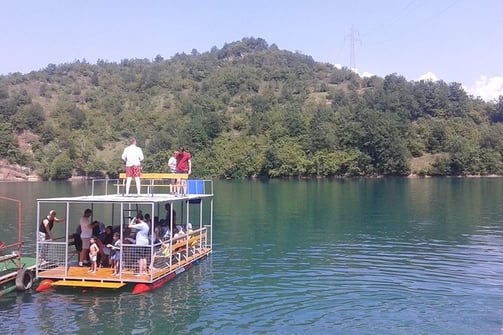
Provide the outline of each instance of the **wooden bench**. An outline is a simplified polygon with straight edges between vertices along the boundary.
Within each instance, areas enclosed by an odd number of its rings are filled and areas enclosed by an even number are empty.
[[[184,186],[182,182],[178,183],[170,184],[161,183],[164,181],[179,180],[188,180],[190,174],[176,173],[142,173],[140,179],[149,183],[143,184],[142,182],[141,187],[147,187],[147,194],[153,195],[156,188],[161,187],[169,187],[172,194],[176,188],[183,189]],[[119,173],[119,183],[115,184],[117,187],[117,194],[124,194],[125,190],[126,182],[127,178],[125,173]],[[133,179],[131,183],[131,188],[135,189],[136,185]],[[121,193],[121,186],[123,191]]]
[[[206,231],[202,232],[200,230],[189,234],[185,234],[181,236],[175,241],[173,241],[171,245],[169,241],[161,242],[161,248],[154,256],[154,258],[164,258],[175,257],[176,261],[180,261],[182,257],[186,257],[183,254],[186,252],[187,248],[194,254],[200,247],[201,240],[206,239]],[[187,241],[187,237],[189,238]]]

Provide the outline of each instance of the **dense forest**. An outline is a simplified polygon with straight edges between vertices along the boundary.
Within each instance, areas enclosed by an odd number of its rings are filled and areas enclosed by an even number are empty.
[[[100,61],[94,64],[79,60],[69,64],[49,64],[45,69],[25,74],[16,73],[0,76],[0,156],[10,163],[27,167],[44,179],[67,179],[72,176],[113,177],[124,169],[120,155],[129,137],[136,137],[146,156],[143,166],[145,172],[166,171],[168,158],[181,144],[193,155],[193,175],[200,177],[226,178],[340,176],[469,175],[503,174],[503,96],[496,102],[486,102],[468,95],[459,84],[440,81],[408,81],[397,73],[383,77],[362,77],[347,68],[339,69],[330,64],[316,62],[309,56],[279,49],[260,38],[245,38],[204,53],[178,54],[167,60],[160,56],[153,59],[124,59],[120,63]]]

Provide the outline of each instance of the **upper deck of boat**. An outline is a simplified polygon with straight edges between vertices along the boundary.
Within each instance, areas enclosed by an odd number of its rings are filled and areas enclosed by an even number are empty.
[[[37,201],[41,203],[47,202],[54,203],[132,203],[141,204],[162,203],[185,200],[192,200],[204,198],[211,198],[214,194],[194,194],[176,195],[165,193],[160,193],[156,194],[130,195],[126,196],[119,194],[88,195],[60,197],[42,198],[38,198]]]
[[[187,194],[177,194],[169,193],[168,185],[153,179],[147,179],[142,181],[142,195],[133,194],[125,195],[121,193],[123,185],[118,184],[118,180],[108,179],[98,179],[92,181],[92,186],[90,194],[86,195],[60,197],[38,198],[36,202],[43,203],[122,203],[149,204],[156,203],[176,202],[184,200],[192,200],[213,197],[213,184],[211,180],[188,180],[188,184]],[[135,185],[131,185],[132,190],[136,191]]]

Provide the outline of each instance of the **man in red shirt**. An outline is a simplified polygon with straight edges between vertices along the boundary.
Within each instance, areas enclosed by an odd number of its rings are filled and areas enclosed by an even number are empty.
[[[176,150],[175,152],[176,166],[176,173],[191,174],[191,156],[189,152],[185,151],[184,147],[182,145],[177,152]],[[183,187],[183,194],[186,194],[187,188],[187,181],[184,179],[178,179],[177,183],[178,187]]]

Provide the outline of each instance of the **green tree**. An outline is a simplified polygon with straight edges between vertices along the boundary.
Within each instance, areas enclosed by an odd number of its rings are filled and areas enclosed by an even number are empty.
[[[19,132],[23,130],[30,130],[34,132],[39,132],[40,126],[45,120],[44,111],[41,105],[37,103],[21,107],[17,113],[11,117],[12,122],[16,127],[16,131]]]
[[[90,177],[105,178],[109,170],[109,167],[107,163],[102,159],[98,157],[94,156],[89,160],[89,161],[85,168],[85,170],[86,176]]]
[[[480,163],[479,148],[474,144],[463,138],[459,138],[453,145],[452,150],[450,154],[450,169],[452,174],[457,175],[464,175],[477,174],[480,170]]]
[[[406,175],[410,173],[408,165],[408,157],[411,154],[408,152],[406,139],[404,135],[408,130],[399,120],[398,116],[366,109],[357,111],[354,118],[350,135],[352,141],[360,151],[369,156],[375,169],[375,173],[387,175]]]
[[[142,163],[142,170],[145,172],[155,172],[168,171],[167,163],[169,159],[173,154],[173,152],[166,150],[156,152],[146,156],[144,161]]]
[[[489,110],[488,114],[489,114],[490,121],[494,123],[498,123],[503,122],[503,95],[499,96],[498,102],[493,106]]]
[[[301,176],[306,174],[310,163],[305,154],[301,145],[293,139],[287,137],[283,137],[270,145],[265,154],[266,163],[264,167],[269,177],[292,176]]]
[[[235,178],[240,179],[259,175],[264,165],[265,158],[264,147],[264,139],[255,137],[237,136],[230,133],[222,133],[215,141],[213,148],[211,152],[204,152],[199,156],[194,157],[193,164],[196,170],[202,171],[204,165],[207,165],[207,172],[212,175],[222,178]]]
[[[485,175],[490,174],[503,174],[503,168],[502,155],[498,152],[494,150],[486,149],[481,149],[480,154],[480,172]]]
[[[13,163],[17,162],[17,158],[20,154],[19,145],[14,135],[13,127],[10,123],[6,122],[0,122],[0,157],[4,158]]]
[[[72,175],[73,166],[70,158],[67,153],[62,153],[57,156],[52,163],[50,169],[50,176],[52,180],[64,180],[69,179]]]
[[[330,107],[318,105],[314,110],[314,114],[310,122],[309,127],[310,149],[311,152],[326,150],[331,151],[336,149],[337,145],[337,139],[335,130],[337,127],[335,126],[336,114]]]
[[[76,130],[80,129],[85,126],[86,114],[72,102],[64,101],[59,103],[54,112],[53,117],[58,121],[60,128],[71,130]]]

